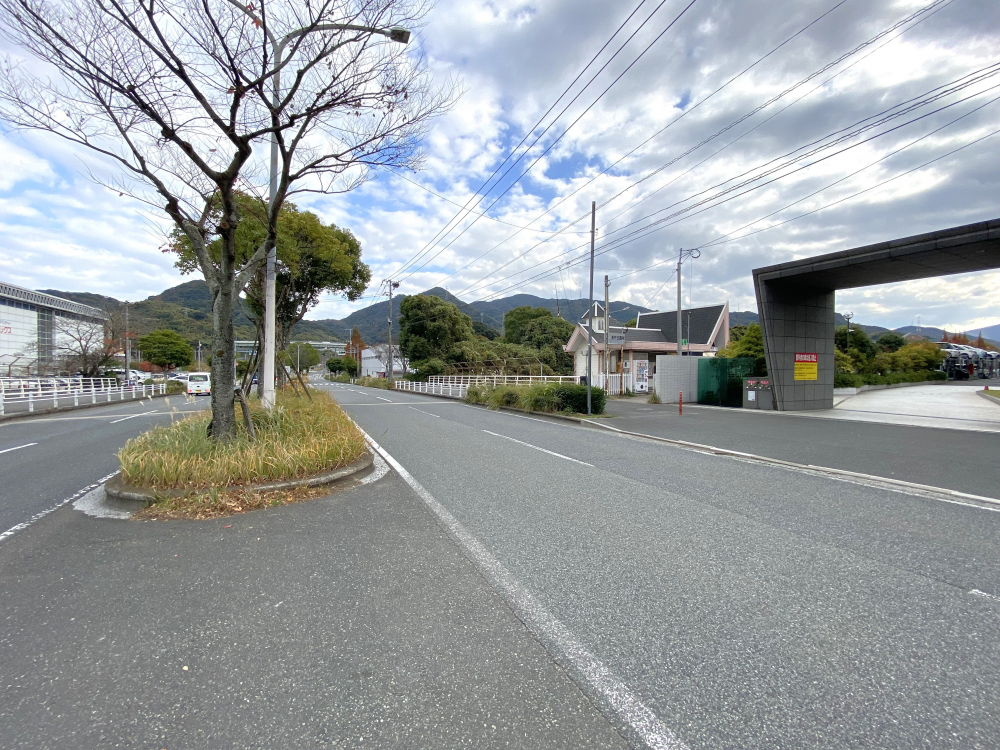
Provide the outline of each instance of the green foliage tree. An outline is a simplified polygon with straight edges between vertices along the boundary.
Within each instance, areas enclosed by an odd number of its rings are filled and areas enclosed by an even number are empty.
[[[521,329],[521,343],[540,352],[540,358],[558,374],[572,374],[574,361],[574,354],[563,351],[563,346],[568,342],[575,328],[572,323],[549,314],[548,316],[539,316],[527,322]]]
[[[855,327],[851,327],[849,340],[848,337],[848,331],[846,326],[839,326],[835,332],[835,347],[846,353],[852,354],[852,358],[859,359],[851,351],[855,350],[860,354],[862,359],[866,359],[875,355],[877,351],[877,347],[868,334],[859,328]]]
[[[748,326],[746,325],[737,325],[730,328],[730,343],[737,342],[744,336],[747,330]]]
[[[320,362],[321,358],[319,353],[311,344],[304,342],[292,342],[284,352],[284,356],[285,362],[294,370],[300,373],[308,370]]]
[[[499,338],[502,334],[494,328],[493,328],[482,322],[473,320],[472,325],[473,331],[477,336],[481,336],[491,341]]]
[[[731,338],[728,346],[718,351],[716,356],[728,358],[749,357],[754,358],[754,374],[761,376],[766,374],[766,362],[762,332],[759,324],[749,324],[740,338],[735,341]]]
[[[637,317],[634,317],[628,321],[624,324],[624,327],[629,327],[633,328],[637,327]]]
[[[875,343],[880,351],[891,353],[897,351],[907,343],[904,336],[896,332],[887,332],[880,335]]]
[[[193,348],[183,337],[171,330],[165,329],[159,329],[139,338],[138,345],[145,360],[160,367],[184,367],[190,364],[194,356]]]
[[[345,372],[352,377],[356,377],[359,370],[358,362],[353,356],[347,355],[342,358],[342,362]]]
[[[507,343],[516,344],[522,344],[524,326],[531,321],[539,318],[554,317],[551,311],[545,308],[539,307],[520,306],[509,310],[504,316],[504,339]]]
[[[326,366],[329,372],[336,374],[336,373],[345,372],[346,368],[342,357],[332,357],[326,361]]]
[[[276,247],[276,346],[279,351],[287,347],[293,328],[325,293],[340,294],[353,301],[362,295],[371,277],[370,268],[361,261],[361,245],[350,231],[325,224],[313,213],[299,210],[294,204],[285,202],[278,216]],[[238,192],[236,198],[241,218],[235,230],[237,257],[240,261],[251,256],[267,236],[267,205],[263,200]],[[264,311],[265,275],[262,267],[247,285],[245,303],[250,317],[256,325],[259,339]],[[185,234],[175,229],[170,249],[177,253],[176,265],[184,274],[198,270],[198,261]],[[213,256],[221,254],[221,240],[217,239],[207,246]]]
[[[410,365],[421,377],[421,363],[434,359],[444,361],[452,347],[457,343],[474,339],[471,319],[452,304],[430,295],[415,295],[404,298],[400,307],[400,333],[399,344],[401,352],[409,359]]]

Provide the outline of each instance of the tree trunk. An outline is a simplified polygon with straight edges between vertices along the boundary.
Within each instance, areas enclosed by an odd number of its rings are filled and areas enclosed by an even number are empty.
[[[228,441],[236,435],[234,379],[234,335],[232,319],[233,311],[233,284],[231,266],[223,262],[223,280],[213,301],[213,325],[211,379],[211,394],[212,416],[211,433],[214,438],[221,441]]]

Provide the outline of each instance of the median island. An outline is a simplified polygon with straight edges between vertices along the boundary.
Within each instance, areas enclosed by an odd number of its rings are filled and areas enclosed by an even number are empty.
[[[280,390],[274,410],[268,411],[255,400],[248,405],[254,435],[250,436],[241,416],[237,435],[226,443],[208,438],[209,412],[204,412],[163,427],[157,427],[128,442],[119,453],[121,473],[107,484],[107,495],[113,500],[145,506],[132,517],[139,519],[205,519],[293,503],[331,494],[330,486],[365,471],[373,462],[362,433],[329,395],[310,388],[310,397]]]

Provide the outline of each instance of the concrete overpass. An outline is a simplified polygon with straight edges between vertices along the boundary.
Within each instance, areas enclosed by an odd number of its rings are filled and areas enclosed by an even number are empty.
[[[768,370],[773,382],[775,406],[778,410],[812,410],[833,408],[835,308],[836,290],[1000,268],[1000,218],[756,269],[753,273]]]

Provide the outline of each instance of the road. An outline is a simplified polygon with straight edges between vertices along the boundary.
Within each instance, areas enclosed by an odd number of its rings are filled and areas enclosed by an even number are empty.
[[[4,477],[0,487],[0,534],[27,521],[39,513],[49,510],[86,487],[118,470],[117,452],[127,440],[157,424],[168,423],[175,411],[181,413],[207,408],[207,401],[191,402],[184,396],[172,397],[132,401],[43,416],[21,418],[0,422],[0,473]]]
[[[690,747],[790,748],[897,747],[992,747],[1000,733],[1000,565],[996,553],[1000,532],[1000,513],[679,449],[648,441],[402,394],[338,387],[334,392],[351,414],[561,622],[578,637]]]
[[[615,418],[600,421],[608,427],[740,451],[798,463],[864,473],[1000,499],[1000,472],[997,468],[997,457],[1000,453],[1000,434],[989,432],[823,418],[805,413],[782,413],[685,405],[682,416],[675,405],[651,405],[638,398],[609,400],[607,409]],[[968,397],[1000,416],[1000,408],[969,392]],[[936,386],[937,391],[959,391],[959,387]],[[887,393],[898,394],[917,389],[900,389]]]
[[[89,518],[67,506],[0,545],[0,585],[6,611],[0,646],[0,747],[294,748],[303,747],[614,747],[727,748],[995,748],[1000,731],[1000,512],[671,446],[603,431],[403,393],[325,385],[401,470],[324,500],[205,523],[138,523]]]

